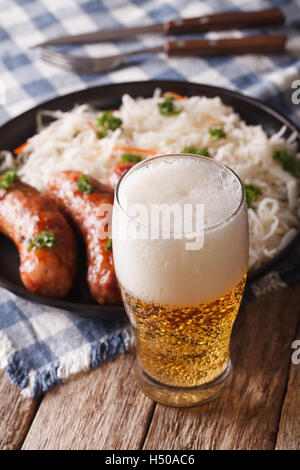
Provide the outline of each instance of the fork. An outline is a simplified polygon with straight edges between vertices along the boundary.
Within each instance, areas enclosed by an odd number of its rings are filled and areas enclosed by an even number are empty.
[[[65,70],[79,73],[80,74],[91,74],[103,72],[114,69],[120,66],[121,64],[126,63],[129,57],[139,54],[150,53],[157,53],[161,52],[161,46],[150,48],[137,50],[105,57],[94,58],[90,57],[77,56],[70,54],[56,51],[50,47],[45,46],[41,48],[41,58],[46,62],[59,67]]]
[[[163,52],[169,56],[206,56],[246,54],[248,53],[261,54],[267,54],[280,53],[285,49],[286,34],[277,34],[275,35],[263,35],[249,36],[237,38],[189,40],[179,39],[166,41],[164,45],[157,46],[152,48],[142,49],[100,58],[84,57],[56,51],[56,50],[48,46],[41,47],[41,57],[44,61],[67,70],[81,74],[91,74],[103,72],[114,69],[126,62],[132,56],[152,53],[158,53]]]

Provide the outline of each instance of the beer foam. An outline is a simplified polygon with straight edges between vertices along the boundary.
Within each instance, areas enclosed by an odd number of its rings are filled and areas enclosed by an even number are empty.
[[[247,268],[248,252],[248,224],[245,200],[243,210],[238,210],[242,197],[242,187],[236,175],[225,167],[207,158],[189,158],[178,155],[150,160],[126,174],[119,187],[118,197],[119,205],[115,205],[113,220],[113,246],[115,269],[120,283],[128,293],[142,300],[163,304],[182,306],[193,305],[211,301],[228,292],[237,284]],[[134,204],[142,204],[148,208],[154,204],[193,204],[204,204],[204,247],[198,250],[186,250],[186,239],[131,239],[129,235],[124,241],[116,233],[122,217],[129,226],[132,222],[124,214],[124,209],[127,213]],[[149,221],[140,213],[135,220],[144,226]]]
[[[174,156],[164,160],[159,159],[152,161],[151,165],[146,165],[130,174],[123,181],[119,191],[119,201],[121,206],[127,209],[134,204],[142,204],[148,208],[153,204],[181,204],[191,204],[194,209],[196,204],[204,204],[204,227],[209,228],[227,219],[237,208],[242,197],[240,185],[235,175],[230,171],[216,164],[212,161],[209,163],[205,160],[196,157],[189,159]],[[146,222],[142,214],[138,214],[136,221],[142,224]]]

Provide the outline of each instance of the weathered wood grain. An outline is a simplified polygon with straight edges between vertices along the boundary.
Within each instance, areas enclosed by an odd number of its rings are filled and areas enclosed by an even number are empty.
[[[19,448],[25,438],[33,418],[35,414],[38,403],[37,399],[25,398],[21,395],[18,387],[11,385],[4,371],[0,371],[0,450],[14,450]]]
[[[276,445],[276,450],[300,450],[300,363],[296,364],[291,363],[290,373],[287,391],[282,409],[282,411]],[[300,342],[300,328],[299,327],[295,339]],[[291,348],[291,355],[296,351]],[[297,352],[297,358],[299,361],[300,355]]]
[[[160,405],[156,407],[144,446],[146,449],[273,449],[275,445],[281,410],[286,390],[291,358],[291,342],[295,336],[299,314],[299,291],[287,289],[270,293],[243,307],[239,313],[234,329],[232,340],[232,357],[234,368],[234,378],[230,387],[221,398],[201,407],[186,409],[169,408]]]
[[[65,385],[57,386],[44,397],[38,409],[38,401],[22,397],[17,387],[11,385],[5,375],[0,375],[0,449],[17,449],[23,444],[22,449],[137,449],[142,447],[146,449],[273,449],[299,449],[299,415],[300,365],[291,365],[292,341],[300,336],[297,324],[299,317],[300,291],[284,289],[268,294],[245,306],[240,312],[234,328],[232,344],[232,356],[234,367],[234,378],[231,386],[220,399],[201,407],[186,409],[177,409],[156,405],[139,391],[134,380],[133,355],[129,353],[92,371],[70,379]]]
[[[140,392],[135,383],[133,367],[133,356],[130,352],[119,357],[114,362],[107,362],[95,370],[82,374],[71,380],[66,384],[56,387],[45,396],[39,408],[22,448],[29,449],[133,449],[140,448],[143,442],[154,404]]]

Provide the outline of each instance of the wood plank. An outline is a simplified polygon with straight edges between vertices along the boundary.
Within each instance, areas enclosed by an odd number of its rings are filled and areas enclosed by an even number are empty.
[[[38,399],[24,398],[21,394],[19,388],[15,385],[11,385],[5,371],[0,371],[0,395],[1,399],[0,404],[0,450],[12,450],[19,449],[27,433],[38,406]]]
[[[94,370],[77,376],[64,385],[60,385],[51,390],[44,398],[33,422],[22,448],[27,449],[77,449],[93,450],[98,449],[137,449],[141,447],[152,415],[154,403],[140,392],[135,383],[133,364],[134,358],[132,352],[118,357],[115,361],[106,363]]]
[[[240,311],[234,329],[232,340],[232,357],[234,369],[234,377],[230,387],[221,398],[201,407],[186,409],[171,408],[160,405],[156,407],[143,449],[271,449],[275,447],[277,433],[283,399],[285,395],[291,357],[291,343],[295,335],[299,313],[300,296],[299,290],[282,289],[275,292],[271,292],[244,306]],[[299,419],[299,407],[297,413]]]
[[[291,363],[289,379],[287,391],[282,409],[280,422],[276,445],[276,450],[300,450],[300,363]],[[300,326],[294,340],[299,341],[297,349],[299,351],[300,337]],[[296,353],[296,349],[291,349],[291,354]],[[299,361],[300,355],[297,351],[297,358]]]

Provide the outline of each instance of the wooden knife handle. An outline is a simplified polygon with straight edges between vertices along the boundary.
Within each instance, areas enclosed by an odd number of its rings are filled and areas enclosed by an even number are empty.
[[[284,51],[286,39],[286,34],[281,34],[279,35],[269,35],[249,36],[240,38],[196,40],[170,40],[165,45],[165,51],[168,56],[209,56],[226,55],[249,54],[272,54]]]
[[[280,8],[277,7],[269,9],[256,11],[235,11],[201,16],[196,18],[172,20],[164,24],[164,31],[166,35],[171,35],[197,33],[220,30],[250,28],[264,26],[272,26],[284,24],[285,18]]]

